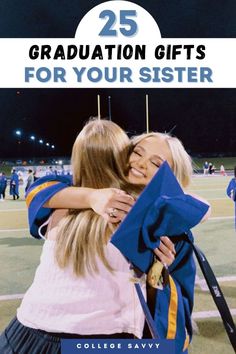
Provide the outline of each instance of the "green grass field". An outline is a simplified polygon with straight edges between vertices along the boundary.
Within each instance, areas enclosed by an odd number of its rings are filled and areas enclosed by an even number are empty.
[[[0,332],[15,314],[24,293],[32,281],[35,269],[38,265],[42,246],[42,242],[31,238],[28,231],[26,206],[22,196],[19,201],[12,201],[8,196],[6,201],[0,203],[0,300]],[[199,176],[194,178],[191,187],[191,191],[209,200],[212,206],[212,214],[210,219],[193,230],[196,241],[207,257],[218,279],[234,317],[236,320],[236,258],[235,254],[236,244],[236,233],[234,227],[234,206],[225,193],[230,177],[213,176],[203,177]],[[194,316],[198,329],[194,336],[189,350],[190,354],[227,354],[234,353],[232,349],[215,306],[209,293],[205,288],[201,272],[197,270],[200,281],[196,284],[195,297]]]

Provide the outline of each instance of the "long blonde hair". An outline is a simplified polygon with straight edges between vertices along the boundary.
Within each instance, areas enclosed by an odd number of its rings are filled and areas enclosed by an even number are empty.
[[[130,148],[130,142],[128,136],[119,126],[112,122],[105,120],[92,120],[85,126],[76,139],[73,147],[72,154],[73,185],[78,186],[92,188],[119,188],[131,193],[140,192],[140,188],[129,184],[125,176],[128,166],[127,162]],[[71,261],[74,272],[77,276],[84,276],[87,270],[89,273],[98,272],[96,259],[99,257],[108,270],[112,270],[105,256],[104,247],[114,230],[114,226],[106,221],[92,210],[69,210],[67,215],[60,221],[57,239],[55,257],[60,267],[65,268]]]
[[[190,183],[193,172],[192,162],[191,158],[186,151],[183,145],[179,139],[175,137],[173,137],[167,133],[162,133],[152,132],[144,134],[135,137],[131,140],[133,148],[139,143],[143,140],[152,137],[161,138],[166,141],[170,149],[173,161],[173,165],[172,170],[180,184],[184,187],[187,187]]]

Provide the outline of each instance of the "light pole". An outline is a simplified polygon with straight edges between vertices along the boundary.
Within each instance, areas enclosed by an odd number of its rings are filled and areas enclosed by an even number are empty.
[[[43,147],[43,143],[44,143],[43,139],[39,139],[39,141],[38,141],[40,145],[40,155],[41,155],[40,157],[42,160],[43,156],[43,151],[44,153]]]
[[[21,140],[22,134],[21,130],[17,129],[15,132],[15,134],[17,138],[17,152],[20,158],[21,149],[20,147],[21,145]]]
[[[30,139],[33,143],[33,162],[35,159],[35,144],[36,138],[33,134],[32,136],[31,134]]]

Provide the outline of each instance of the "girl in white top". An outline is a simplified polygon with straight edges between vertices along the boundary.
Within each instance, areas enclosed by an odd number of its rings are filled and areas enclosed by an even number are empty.
[[[70,262],[66,267],[60,268],[55,257],[55,253],[58,231],[60,225],[59,218],[62,218],[63,213],[58,211],[52,216],[47,235],[47,239],[44,244],[39,266],[38,266],[33,283],[26,293],[20,307],[17,312],[17,318],[23,325],[31,328],[40,329],[49,332],[59,332],[84,335],[89,335],[104,334],[109,335],[117,333],[128,333],[140,338],[142,337],[143,325],[144,320],[142,310],[134,288],[130,266],[127,261],[118,250],[109,241],[104,247],[104,255],[109,265],[114,271],[109,270],[97,255],[95,260],[97,268],[97,272],[90,272],[86,270],[84,276],[77,276],[73,270],[73,266]]]

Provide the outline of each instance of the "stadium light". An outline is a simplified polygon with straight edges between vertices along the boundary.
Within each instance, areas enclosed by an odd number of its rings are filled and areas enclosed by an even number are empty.
[[[47,144],[45,145],[49,147],[51,145],[49,143],[45,143]]]
[[[30,138],[30,140],[35,141],[35,136],[31,135]]]
[[[55,149],[55,146],[53,145],[50,146],[52,147],[50,148]]]
[[[20,130],[16,130],[15,134],[18,136],[21,136],[22,134]]]
[[[39,141],[40,144],[43,144],[43,140],[41,138]]]

